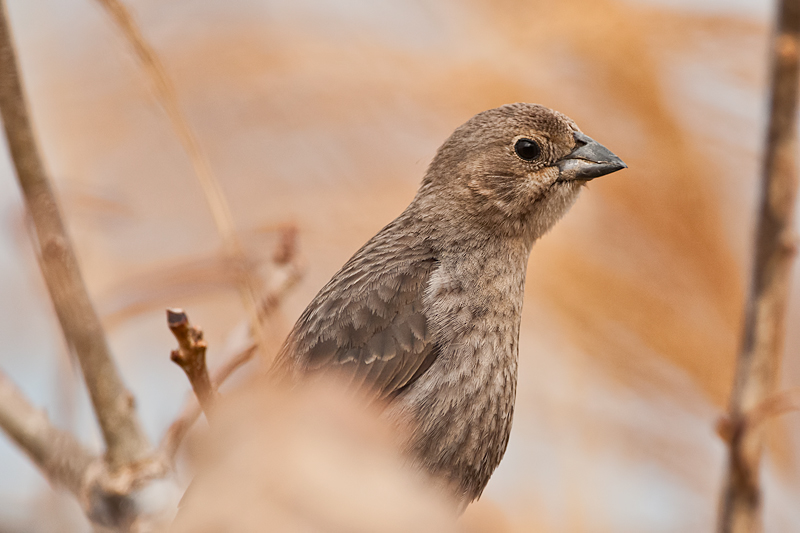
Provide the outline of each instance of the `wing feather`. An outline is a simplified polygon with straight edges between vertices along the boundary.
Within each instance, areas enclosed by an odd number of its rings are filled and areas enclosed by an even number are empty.
[[[395,221],[359,250],[317,295],[297,322],[279,356],[279,361],[302,371],[340,372],[355,386],[369,387],[382,397],[390,396],[412,382],[427,369],[438,354],[430,334],[423,304],[425,288],[438,264],[434,253]]]

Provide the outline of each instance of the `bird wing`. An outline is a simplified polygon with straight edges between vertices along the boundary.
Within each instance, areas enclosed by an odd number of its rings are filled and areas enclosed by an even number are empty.
[[[390,225],[364,246],[331,280],[319,293],[301,316],[283,347],[279,360],[290,360],[293,367],[308,372],[335,371],[351,381],[352,386],[372,389],[382,397],[391,396],[412,383],[434,363],[439,351],[431,335],[423,304],[425,289],[437,262],[431,250],[413,241],[413,236],[392,234]]]

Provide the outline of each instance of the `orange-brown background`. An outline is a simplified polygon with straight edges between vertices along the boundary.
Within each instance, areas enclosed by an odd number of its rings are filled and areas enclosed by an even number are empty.
[[[283,308],[283,333],[313,295],[357,247],[405,208],[436,148],[454,128],[479,111],[514,101],[540,102],[568,114],[590,135],[620,155],[631,168],[591,183],[569,215],[534,248],[529,267],[522,335],[518,406],[509,454],[468,521],[502,521],[510,531],[709,531],[713,526],[725,455],[713,424],[726,405],[732,379],[748,267],[763,123],[769,7],[766,3],[732,7],[606,0],[474,0],[134,1],[129,6],[172,77],[182,106],[224,190],[250,253],[269,257],[276,225],[296,223],[308,272]],[[163,307],[182,306],[206,331],[213,366],[232,330],[246,317],[226,269],[216,259],[220,242],[190,163],[127,43],[95,0],[8,1],[33,114],[48,166],[56,182],[92,295],[109,328],[112,345],[152,438],[158,438],[179,408],[189,386],[166,356],[173,343],[163,321]],[[0,168],[3,222],[0,244],[0,363],[59,423],[99,446],[85,397],[66,358],[25,233],[19,196],[5,155]],[[772,425],[765,476],[768,532],[800,529],[799,417],[793,414]],[[48,527],[48,517],[34,511],[47,500],[59,521],[75,514],[69,503],[52,495],[24,457],[1,440],[0,469],[20,483],[0,482],[0,527]],[[800,385],[799,282],[794,285],[783,385]]]

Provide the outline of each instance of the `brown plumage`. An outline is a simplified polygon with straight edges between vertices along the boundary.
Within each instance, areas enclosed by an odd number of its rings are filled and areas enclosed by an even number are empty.
[[[316,371],[340,373],[354,387],[364,387],[386,401],[385,416],[409,424],[414,429],[406,448],[415,463],[446,482],[464,504],[478,497],[504,454],[510,432],[516,386],[519,329],[527,262],[532,246],[572,205],[585,181],[626,167],[618,157],[582,133],[569,117],[539,105],[518,103],[482,112],[457,129],[436,154],[413,201],[403,213],[364,245],[320,291],[294,326],[276,363],[297,376]]]

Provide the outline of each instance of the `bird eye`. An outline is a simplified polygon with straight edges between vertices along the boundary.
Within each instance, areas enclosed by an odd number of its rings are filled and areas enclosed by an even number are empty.
[[[516,141],[514,148],[517,155],[522,159],[528,161],[532,161],[539,157],[541,153],[541,149],[538,143],[530,139],[523,138]]]

